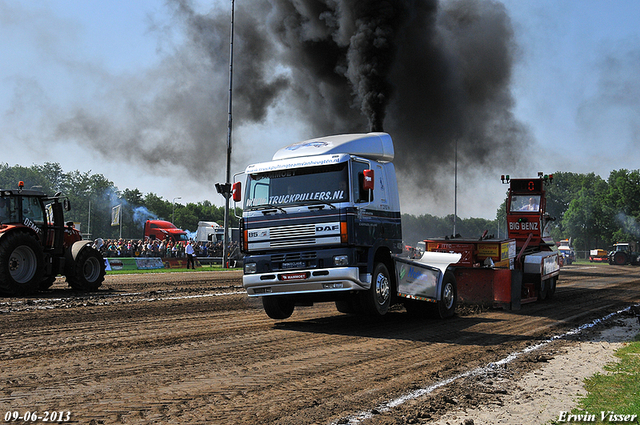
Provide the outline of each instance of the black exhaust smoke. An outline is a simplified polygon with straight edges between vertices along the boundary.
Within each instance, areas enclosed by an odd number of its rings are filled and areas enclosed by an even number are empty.
[[[429,170],[429,176],[445,173],[451,174],[454,144],[457,139],[459,172],[513,168],[529,140],[526,132],[510,111],[514,103],[509,88],[515,47],[510,21],[502,4],[489,0],[394,0],[248,0],[236,3],[236,37],[234,45],[234,127],[264,122],[270,112],[291,117],[308,127],[308,137],[348,132],[387,131],[394,137],[397,167],[408,175],[417,174],[416,183],[437,191],[443,190],[420,170]],[[186,42],[167,51],[158,67],[139,77],[113,78],[104,99],[78,109],[57,126],[58,137],[79,139],[108,157],[116,150],[138,153],[124,156],[148,164],[167,164],[200,178],[211,178],[211,170],[223,167],[225,156],[229,37],[229,9],[216,9],[203,13],[196,11],[189,0],[170,0],[174,25],[152,25],[151,30],[161,40],[178,25],[183,29]],[[243,164],[252,158],[240,157],[261,139],[236,141],[235,160]],[[106,105],[104,111],[93,105]]]

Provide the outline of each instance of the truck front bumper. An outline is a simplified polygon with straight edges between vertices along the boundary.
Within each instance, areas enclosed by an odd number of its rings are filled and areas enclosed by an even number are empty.
[[[339,267],[337,268],[330,268],[307,270],[299,270],[273,273],[253,274],[244,274],[243,279],[243,285],[250,297],[256,297],[272,295],[289,295],[360,290],[369,289],[371,284],[371,274],[360,274],[358,267]]]

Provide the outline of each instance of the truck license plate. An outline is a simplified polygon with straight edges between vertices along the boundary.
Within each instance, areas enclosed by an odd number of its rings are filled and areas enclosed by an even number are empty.
[[[282,265],[282,269],[288,269],[301,268],[305,267],[305,262],[301,261],[297,261],[295,262],[283,262]]]
[[[299,280],[306,279],[308,276],[308,272],[303,272],[299,273],[291,273],[283,274],[279,275],[279,279],[282,280]]]

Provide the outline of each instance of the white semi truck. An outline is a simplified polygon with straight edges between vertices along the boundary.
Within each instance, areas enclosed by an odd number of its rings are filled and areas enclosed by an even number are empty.
[[[394,149],[391,137],[385,133],[367,133],[330,136],[299,142],[278,150],[271,161],[250,165],[245,170],[246,179],[241,232],[244,261],[243,285],[250,297],[261,297],[266,314],[275,319],[286,319],[293,313],[296,305],[311,305],[316,302],[334,301],[339,312],[383,316],[394,302],[402,301],[409,311],[430,312],[439,317],[453,316],[457,298],[456,281],[448,266],[460,260],[460,254],[426,252],[419,261],[396,257],[402,251],[401,214],[395,170],[393,165]],[[233,184],[233,198],[237,203],[242,198],[241,182]]]

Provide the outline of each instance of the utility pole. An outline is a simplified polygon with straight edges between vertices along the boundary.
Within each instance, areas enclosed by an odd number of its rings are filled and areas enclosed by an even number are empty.
[[[230,45],[229,74],[228,114],[227,156],[226,159],[226,171],[225,188],[228,188],[223,195],[225,198],[224,223],[223,256],[222,260],[224,269],[227,267],[227,253],[229,241],[229,206],[231,171],[232,133],[232,99],[233,77],[233,52],[234,30],[234,14],[235,0],[231,0],[231,22]]]

